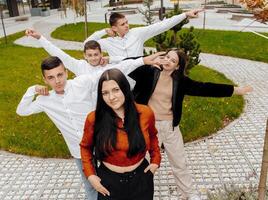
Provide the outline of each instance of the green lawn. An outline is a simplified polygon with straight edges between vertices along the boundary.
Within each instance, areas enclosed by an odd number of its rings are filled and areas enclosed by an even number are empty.
[[[42,59],[48,56],[43,49],[23,47],[13,44],[12,41],[22,36],[24,33],[18,33],[8,37],[8,45],[4,44],[3,39],[0,39],[0,72],[2,76],[0,80],[0,149],[23,154],[45,157],[69,157],[69,152],[59,132],[45,114],[38,114],[27,117],[20,117],[15,113],[17,105],[28,87],[35,84],[42,84],[42,80],[40,68],[40,63]],[[213,98],[209,98],[187,97],[184,104],[182,121],[181,126],[186,141],[190,141],[210,134],[223,127],[223,122],[237,118],[243,109],[243,98],[236,96],[231,98],[223,98],[219,99]],[[230,83],[223,75],[204,67],[198,66],[192,70],[190,76],[197,80],[201,80],[206,76],[205,80]],[[67,52],[76,57],[81,57],[82,53],[77,51],[69,51]]]
[[[203,52],[236,57],[249,59],[259,61],[268,62],[268,40],[264,38],[249,32],[225,31],[213,30],[209,30],[195,29],[195,34],[201,46],[202,53]],[[84,41],[84,32],[83,23],[79,23],[75,24],[70,24],[62,26],[58,28],[52,33],[52,37],[65,40]],[[104,28],[109,27],[108,24],[102,23],[89,23],[89,35],[96,31]],[[151,40],[147,41],[145,45],[148,46],[155,47],[155,43]],[[188,29],[184,29],[180,32],[186,31]],[[132,26],[137,26],[136,24]]]

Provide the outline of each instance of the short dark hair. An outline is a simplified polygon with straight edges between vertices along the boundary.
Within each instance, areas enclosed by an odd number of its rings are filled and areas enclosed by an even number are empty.
[[[109,69],[102,74],[99,80],[97,92],[97,104],[95,114],[94,135],[95,151],[95,155],[98,160],[102,160],[109,155],[112,150],[116,148],[116,144],[117,118],[115,113],[105,102],[103,98],[102,91],[102,86],[104,81],[114,80],[117,83],[125,97],[124,108],[125,113],[124,128],[126,132],[128,137],[129,149],[127,155],[131,157],[137,154],[146,150],[145,140],[140,127],[139,114],[136,108],[134,101],[134,97],[131,91],[129,83],[124,74],[120,70],[116,69]]]
[[[125,16],[125,15],[118,13],[113,13],[110,15],[109,22],[110,26],[115,26],[118,20],[126,17]]]
[[[62,61],[57,57],[55,56],[51,56],[47,58],[42,61],[41,66],[42,73],[44,76],[44,70],[50,70],[55,68],[61,65],[63,65]]]
[[[84,52],[85,54],[86,50],[91,49],[95,49],[93,50],[98,49],[101,53],[101,47],[99,43],[97,41],[93,40],[90,40],[86,42],[84,46]]]

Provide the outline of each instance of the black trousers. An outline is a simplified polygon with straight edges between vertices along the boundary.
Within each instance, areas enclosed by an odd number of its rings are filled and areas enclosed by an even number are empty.
[[[134,170],[130,172],[122,173],[117,173],[110,170],[102,164],[98,167],[97,171],[97,175],[101,178],[101,184],[110,192],[110,196],[104,196],[100,193],[98,193],[98,200],[153,200],[154,188],[153,175],[149,169],[147,173],[144,173],[144,169],[150,164],[148,162],[145,158],[144,161]]]

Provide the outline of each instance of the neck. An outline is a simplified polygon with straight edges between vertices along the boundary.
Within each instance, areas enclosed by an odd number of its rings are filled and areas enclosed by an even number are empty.
[[[56,91],[55,90],[56,94],[60,94],[60,95],[64,94],[64,91]]]
[[[161,73],[164,75],[170,76],[173,72],[174,71],[170,71],[163,69],[163,71]]]
[[[116,110],[113,111],[118,115],[116,116],[120,117],[123,121],[124,119],[124,108],[123,107]]]

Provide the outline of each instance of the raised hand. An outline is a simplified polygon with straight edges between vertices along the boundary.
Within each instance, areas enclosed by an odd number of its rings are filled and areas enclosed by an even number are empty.
[[[49,94],[48,88],[45,86],[40,85],[36,85],[35,88],[35,92],[39,95],[48,96]]]
[[[110,28],[106,28],[105,30],[108,36],[113,37],[117,36],[116,35],[116,33]]]
[[[109,58],[107,55],[106,57],[102,57],[100,61],[100,65],[103,67],[106,66],[109,62]]]
[[[88,177],[88,179],[93,187],[94,187],[94,189],[105,196],[107,195],[110,196],[110,192],[100,183],[101,179],[97,176],[96,175],[92,175]]]
[[[33,29],[28,29],[25,31],[25,35],[28,36],[30,36],[36,39],[40,39],[41,35],[40,33],[39,33]]]
[[[234,87],[234,94],[239,95],[244,95],[252,92],[253,90],[254,89],[250,86],[245,86],[243,87]]]
[[[203,11],[205,9],[195,9],[185,12],[186,16],[190,18],[197,18],[198,17],[198,13]]]
[[[144,64],[149,65],[153,65],[159,68],[160,69],[161,69],[160,65],[164,64],[163,62],[165,61],[160,57],[166,54],[166,52],[158,52],[156,53],[155,53],[151,55],[147,56],[143,58]]]

